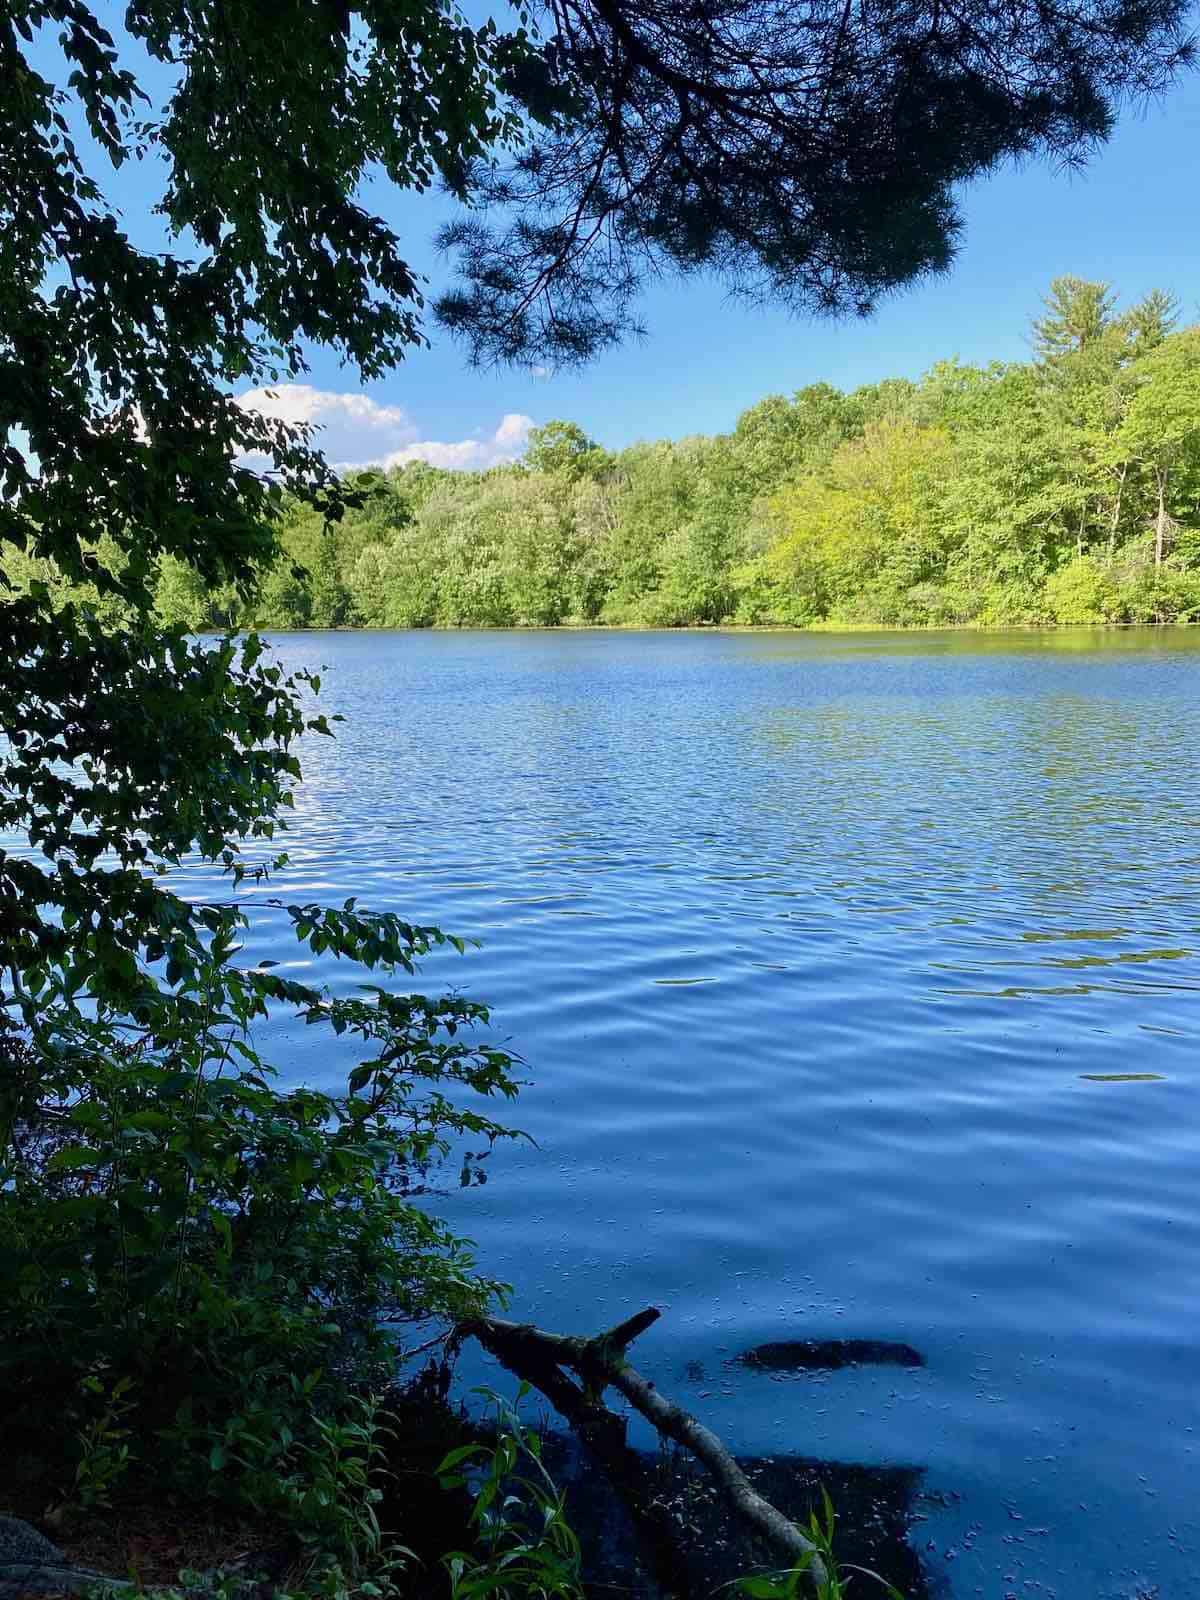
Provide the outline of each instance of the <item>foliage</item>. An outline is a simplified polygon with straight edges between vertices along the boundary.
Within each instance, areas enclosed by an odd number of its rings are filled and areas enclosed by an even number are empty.
[[[474,1497],[470,1520],[476,1539],[475,1550],[450,1552],[442,1561],[450,1579],[450,1600],[581,1600],[584,1593],[578,1540],[567,1519],[564,1496],[542,1462],[540,1435],[523,1424],[515,1408],[530,1390],[522,1383],[515,1404],[485,1388],[474,1391],[491,1404],[497,1429],[490,1444],[467,1444],[450,1451],[437,1469],[444,1488],[466,1485],[470,1471]]]
[[[410,1316],[459,1316],[482,1306],[499,1287],[474,1277],[466,1250],[409,1197],[414,1181],[457,1132],[494,1139],[504,1130],[464,1104],[458,1091],[512,1095],[511,1059],[470,1035],[487,1013],[476,1004],[373,989],[348,1000],[236,961],[237,911],[204,907],[205,947],[192,949],[187,926],[148,956],[165,967],[165,982],[154,983],[131,961],[105,974],[130,986],[119,1001],[99,992],[85,1011],[71,988],[83,981],[72,955],[29,960],[21,975],[26,1037],[11,1036],[0,1116],[0,1256],[6,1288],[0,1368],[10,1429],[43,1428],[48,1397],[91,1385],[100,1369],[113,1381],[105,1420],[82,1440],[87,1481],[98,1480],[98,1451],[115,1437],[108,1416],[119,1400],[162,1482],[276,1511],[313,1451],[325,1448],[364,1376],[383,1373],[395,1358],[383,1324]],[[340,1095],[276,1085],[248,1030],[273,1002],[359,1040],[365,1057]],[[358,911],[351,901],[339,911],[300,905],[282,908],[311,950],[336,949],[384,974],[405,968],[445,936]],[[41,1441],[48,1467],[72,1445],[51,1435]]]
[[[296,1468],[281,1481],[278,1497],[297,1542],[285,1581],[270,1584],[271,1593],[281,1600],[382,1600],[409,1592],[401,1581],[418,1563],[417,1554],[382,1530],[376,1510],[384,1496],[378,1480],[394,1476],[387,1464],[392,1417],[374,1395],[351,1396],[339,1420],[318,1419],[311,1443],[298,1453]],[[188,1567],[177,1573],[177,1583],[166,1587],[145,1586],[136,1578],[137,1592],[150,1600],[180,1600],[180,1595],[205,1595],[217,1600],[243,1600],[262,1585],[236,1561],[232,1566],[199,1571]],[[130,1588],[127,1582],[97,1582],[86,1591],[94,1600],[108,1600]],[[162,1525],[170,1528],[171,1510],[160,1498],[150,1506]]]
[[[540,473],[560,473],[573,482],[602,475],[611,462],[609,456],[575,424],[561,421],[554,421],[531,430],[525,455],[526,464],[530,470]]]
[[[1078,556],[1050,575],[1045,586],[1046,603],[1056,622],[1063,624],[1105,624],[1120,615],[1121,597],[1117,586],[1106,569],[1090,556]]]
[[[353,19],[300,6],[133,4],[117,42],[81,0],[27,0],[0,16],[0,572],[0,954],[0,1377],[8,1437],[28,1439],[57,1493],[97,1505],[136,1473],[171,1491],[280,1511],[342,1558],[331,1478],[346,1481],[363,1387],[393,1358],[386,1319],[478,1308],[498,1287],[473,1275],[468,1251],[412,1200],[413,1181],[455,1134],[499,1135],[470,1097],[513,1094],[512,1061],[481,1036],[482,1007],[396,991],[443,934],[359,909],[280,904],[275,911],[307,952],[339,956],[380,981],[345,998],[240,960],[238,884],[286,869],[276,843],[300,774],[293,743],[330,727],[302,701],[319,680],[285,674],[254,635],[198,643],[187,630],[304,597],[306,623],[349,615],[338,563],[361,551],[336,532],[351,503],[359,546],[397,531],[405,518],[370,480],[339,480],[299,429],[237,402],[234,390],[299,376],[313,340],[376,377],[419,339],[416,286],[391,232],[355,198],[368,169],[415,190],[441,180],[459,194],[468,162],[518,134],[521,112],[500,81],[541,59],[524,30],[474,29],[439,5],[369,6]],[[341,1093],[277,1085],[251,1030],[281,1007],[360,1046]],[[137,247],[102,190],[103,173],[140,161],[149,216],[161,222],[161,249]],[[198,904],[178,893],[171,874],[192,852],[228,870],[230,899]],[[305,562],[279,564],[281,528]]]
[[[940,430],[898,422],[869,425],[860,436],[836,448],[823,474],[809,476],[779,493],[769,504],[769,514],[779,531],[764,560],[768,575],[796,607],[795,620],[857,620],[857,614],[888,622],[926,621],[913,594],[942,575],[947,557],[940,533],[936,488],[948,457],[948,440]]]
[[[904,1600],[899,1592],[873,1571],[850,1564],[841,1563],[837,1560],[834,1541],[836,1520],[834,1509],[827,1493],[823,1489],[821,1511],[812,1510],[803,1530],[813,1547],[809,1556],[788,1570],[744,1577],[736,1581],[734,1588],[750,1600],[798,1600],[798,1596],[816,1593],[816,1600],[845,1600],[854,1576],[864,1576],[890,1600]],[[824,1568],[824,1576],[814,1584],[812,1567],[818,1559]]]
[[[723,436],[643,443],[609,454],[572,423],[553,422],[534,432],[524,462],[480,473],[443,471],[415,464],[353,479],[362,501],[326,534],[319,516],[292,508],[281,526],[282,553],[248,612],[270,626],[534,626],[592,622],[660,626],[718,623],[916,626],[1111,623],[1189,619],[1200,605],[1200,328],[1173,331],[1174,301],[1159,290],[1122,312],[1108,286],[1065,277],[1051,285],[1045,314],[1035,320],[1037,360],[978,368],[940,361],[917,384],[894,379],[844,394],[825,384],[758,402]],[[160,580],[160,609],[181,616],[183,577],[171,567]],[[214,590],[208,623],[229,621],[227,590]]]
[[[714,271],[742,295],[774,299],[804,310],[864,312],[895,287],[949,266],[960,226],[955,188],[1006,160],[1041,153],[1078,163],[1108,132],[1123,94],[1153,92],[1190,56],[1178,0],[1102,0],[1085,8],[1050,10],[1029,0],[998,6],[972,0],[948,10],[931,0],[903,8],[854,6],[828,0],[781,6],[750,0],[558,0],[548,10],[546,52],[560,101],[508,163],[475,163],[469,181],[500,218],[483,210],[447,224],[440,240],[457,258],[462,282],[436,302],[440,322],[465,338],[476,360],[535,359],[562,365],[584,359],[636,326],[635,297],[647,276]]]
[[[92,1413],[76,1433],[80,1448],[75,1470],[72,1498],[82,1509],[111,1506],[112,1492],[131,1466],[130,1428],[125,1421],[127,1414],[135,1409],[135,1402],[128,1396],[135,1380],[127,1373],[110,1386],[103,1379],[105,1364],[101,1363],[98,1368],[84,1375],[76,1387],[81,1401],[92,1402]]]
[[[1050,363],[1084,351],[1101,341],[1112,322],[1116,300],[1107,283],[1091,282],[1068,275],[1055,279],[1044,299],[1045,314],[1032,320],[1035,353],[1042,362]]]

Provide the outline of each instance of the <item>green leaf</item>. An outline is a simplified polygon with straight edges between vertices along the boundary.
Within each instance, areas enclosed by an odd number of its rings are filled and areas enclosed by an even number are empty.
[[[47,1161],[47,1170],[52,1172],[77,1170],[85,1168],[94,1168],[103,1163],[103,1158],[99,1152],[92,1148],[77,1145],[60,1147]]]
[[[464,1445],[453,1449],[445,1455],[435,1470],[438,1477],[449,1472],[466,1460],[475,1458],[484,1453],[482,1445]]]

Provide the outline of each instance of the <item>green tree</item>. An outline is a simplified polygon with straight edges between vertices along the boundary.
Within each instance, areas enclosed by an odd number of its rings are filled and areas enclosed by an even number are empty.
[[[172,557],[165,557],[160,563],[154,598],[155,615],[167,626],[181,628],[191,633],[217,628],[222,630],[236,623],[242,609],[235,589],[229,584],[216,589],[210,588],[196,569]]]
[[[624,485],[616,503],[616,520],[609,543],[611,582],[604,613],[606,620],[621,622],[658,620],[655,598],[665,571],[664,548],[679,537],[691,514],[694,484],[687,450],[683,444],[660,443],[631,446],[617,457],[616,470]]]
[[[611,465],[611,457],[576,424],[564,421],[552,421],[531,430],[525,455],[525,463],[532,472],[562,474],[569,482],[576,482],[585,477],[598,477]]]
[[[731,441],[750,497],[769,491],[798,474],[814,462],[826,460],[836,446],[855,432],[859,421],[845,395],[827,383],[811,385],[793,395],[790,401],[780,396],[771,396],[740,414]]]
[[[302,1483],[329,1426],[348,1417],[344,1378],[358,1351],[360,1380],[385,1353],[380,1316],[482,1304],[464,1251],[405,1194],[412,1173],[456,1129],[489,1136],[490,1120],[440,1090],[509,1093],[508,1058],[469,1037],[480,1008],[396,993],[394,979],[443,936],[357,907],[280,906],[303,947],[340,954],[381,980],[374,994],[338,997],[240,957],[239,876],[281,870],[275,840],[299,774],[293,742],[328,725],[301,702],[317,681],[286,676],[255,638],[189,641],[195,585],[246,604],[287,543],[280,526],[317,526],[318,579],[336,577],[336,524],[363,492],[338,480],[299,430],[238,406],[233,392],[303,373],[306,341],[322,340],[369,378],[387,369],[418,339],[416,285],[389,230],[354,198],[368,166],[411,188],[441,177],[461,194],[463,165],[518,130],[499,79],[536,56],[523,35],[473,29],[436,7],[317,13],[302,7],[132,5],[119,45],[80,0],[10,5],[0,17],[0,566],[21,573],[0,601],[0,830],[29,844],[0,851],[0,1373],[9,1439],[34,1428],[47,1469],[70,1480],[71,1408],[98,1367],[133,1389],[144,1451],[178,1488],[318,1516]],[[359,1060],[340,1095],[276,1089],[249,1036],[252,1022],[280,1006],[360,1043]],[[151,249],[137,247],[102,191],[104,169],[139,159],[166,231]],[[178,894],[171,871],[192,850],[230,871],[230,895],[204,905]],[[128,64],[142,56],[169,82],[166,104],[153,107]]]
[[[1118,446],[1150,475],[1153,485],[1154,566],[1161,568],[1177,518],[1173,513],[1194,502],[1200,446],[1200,329],[1194,328],[1169,336],[1138,361],[1135,368],[1136,388],[1118,432]]]
[[[913,614],[929,603],[925,587],[939,578],[946,562],[936,495],[950,445],[942,432],[899,422],[869,427],[861,437],[838,447],[824,469],[782,491],[771,504],[779,535],[764,557],[765,572],[789,595],[787,607],[794,620],[838,619],[896,622],[931,619]]]
[[[369,544],[361,553],[347,580],[357,611],[369,625],[390,628],[418,628],[432,626],[438,618],[442,561],[438,541],[425,524],[419,521],[397,532],[387,544]]]
[[[1045,303],[1053,309],[1035,325],[1044,381],[1043,402],[1051,428],[1065,440],[1065,457],[1073,463],[1063,496],[1075,525],[1076,556],[1082,556],[1097,538],[1104,538],[1110,555],[1119,539],[1123,516],[1128,514],[1128,461],[1115,439],[1136,385],[1132,363],[1164,341],[1176,316],[1172,298],[1156,289],[1122,315],[1116,312],[1116,298],[1105,284],[1064,277],[1055,281]]]
[[[1073,280],[1057,294],[1068,321],[1082,303],[1104,310],[1088,338],[1066,340],[1052,360],[975,367],[940,361],[918,382],[886,379],[844,395],[828,384],[765,399],[742,414],[729,434],[639,445],[611,456],[571,423],[548,424],[519,468],[450,473],[415,463],[392,472],[360,474],[349,483],[359,501],[332,530],[303,507],[289,507],[279,523],[283,552],[262,585],[253,616],[278,626],[328,625],[330,595],[348,621],[378,626],[538,626],[573,620],[680,626],[724,621],[809,623],[827,620],[918,624],[1171,619],[1190,610],[1190,573],[1200,552],[1190,447],[1168,471],[1163,559],[1172,569],[1155,577],[1143,530],[1158,519],[1158,486],[1148,451],[1169,445],[1170,428],[1151,415],[1171,384],[1173,299],[1157,290],[1123,312],[1105,286]],[[936,473],[921,468],[921,451],[936,439]]]
[[[1162,344],[1174,328],[1179,318],[1179,303],[1177,297],[1161,289],[1153,289],[1130,309],[1121,320],[1129,341],[1129,354],[1135,359],[1147,354]]]
[[[1044,314],[1033,320],[1034,347],[1037,359],[1049,363],[1083,352],[1101,341],[1113,323],[1116,298],[1106,283],[1092,282],[1067,275],[1054,279],[1044,300]]]

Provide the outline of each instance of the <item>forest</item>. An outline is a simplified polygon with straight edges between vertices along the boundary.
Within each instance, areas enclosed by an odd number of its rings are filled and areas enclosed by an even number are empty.
[[[164,563],[157,595],[163,619],[201,629],[251,621],[267,628],[546,626],[583,623],[663,627],[707,624],[930,627],[1176,622],[1200,613],[1200,326],[1177,328],[1176,301],[1161,290],[1122,310],[1108,285],[1068,277],[1054,280],[1030,329],[1031,360],[978,367],[940,360],[917,382],[894,378],[846,393],[825,382],[763,400],[742,414],[730,434],[641,443],[610,453],[572,423],[552,422],[534,432],[523,462],[482,472],[446,471],[420,463],[356,476],[363,505],[334,524],[294,504],[285,517],[281,554],[248,609],[230,590],[213,590],[177,560]]]

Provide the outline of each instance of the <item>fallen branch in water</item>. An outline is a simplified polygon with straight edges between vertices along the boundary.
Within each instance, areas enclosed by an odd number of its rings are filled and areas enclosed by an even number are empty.
[[[625,1441],[625,1423],[601,1402],[606,1387],[617,1389],[662,1435],[689,1450],[708,1470],[732,1510],[790,1566],[803,1564],[818,1590],[827,1580],[827,1570],[816,1547],[791,1520],[759,1494],[717,1435],[680,1406],[665,1397],[624,1359],[629,1345],[662,1315],[656,1308],[647,1308],[610,1330],[590,1338],[555,1334],[536,1327],[487,1316],[461,1324],[459,1333],[474,1337],[515,1373],[536,1385],[571,1423],[629,1501],[629,1459],[636,1459]],[[648,1508],[631,1506],[639,1523],[645,1526]],[[650,1532],[656,1542],[664,1536],[658,1518]],[[565,1367],[582,1379],[582,1387],[566,1376]]]

